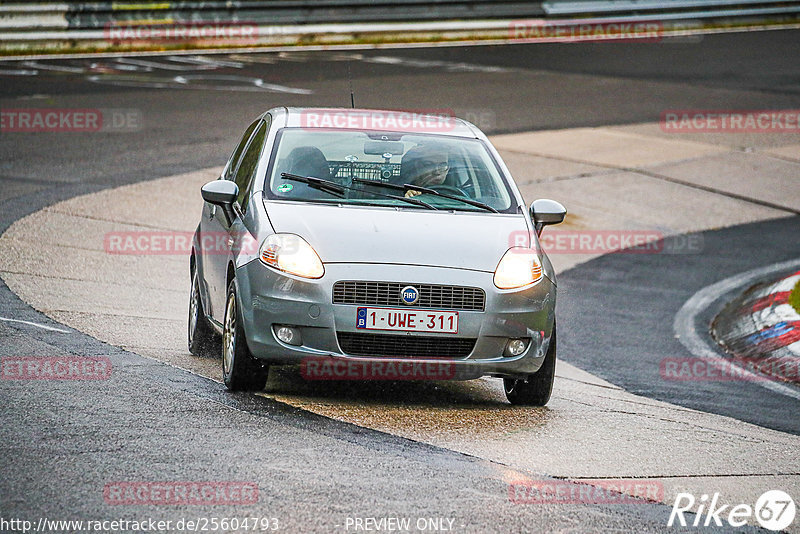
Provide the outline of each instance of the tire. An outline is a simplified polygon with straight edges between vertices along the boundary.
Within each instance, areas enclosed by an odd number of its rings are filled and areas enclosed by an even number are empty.
[[[199,281],[196,267],[192,264],[191,273],[191,285],[188,316],[188,349],[190,353],[196,356],[206,357],[218,354],[219,346],[219,340],[209,324],[203,308],[199,290]]]
[[[226,387],[232,391],[255,391],[262,390],[265,386],[268,375],[268,367],[262,364],[253,357],[247,344],[243,327],[241,312],[239,308],[235,280],[232,280],[228,286],[223,327],[222,353],[223,379]]]
[[[556,330],[554,325],[549,347],[541,368],[535,373],[530,375],[525,379],[504,378],[504,389],[508,401],[515,405],[540,406],[546,405],[550,398],[555,375],[556,353]]]

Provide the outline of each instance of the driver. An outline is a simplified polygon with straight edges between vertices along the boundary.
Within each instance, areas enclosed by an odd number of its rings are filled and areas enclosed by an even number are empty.
[[[425,187],[431,187],[440,185],[445,181],[449,168],[447,151],[438,147],[428,146],[420,146],[410,150],[403,159],[403,174],[409,177],[408,183]],[[419,195],[421,191],[409,190],[404,195],[408,198]]]

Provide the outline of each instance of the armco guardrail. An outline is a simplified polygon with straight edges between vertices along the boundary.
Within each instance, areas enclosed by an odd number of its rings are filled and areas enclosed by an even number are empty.
[[[549,15],[562,15],[576,16],[588,14],[615,14],[635,12],[640,13],[651,12],[680,11],[689,12],[694,9],[721,9],[743,8],[776,3],[759,0],[613,0],[558,0],[542,3],[543,10]],[[793,2],[782,2],[784,6]]]
[[[544,12],[539,2],[513,0],[278,0],[228,2],[221,1],[201,2],[171,2],[148,4],[95,3],[75,4],[67,11],[67,18],[70,28],[91,28],[111,22],[169,17],[175,20],[194,22],[210,22],[229,21],[233,18],[264,24],[309,24],[359,22],[418,21],[430,20],[526,17],[541,16]]]
[[[274,0],[246,1],[120,2],[98,2],[46,4],[12,4],[0,5],[0,28],[9,29],[64,27],[71,29],[101,29],[110,24],[162,21],[195,23],[245,21],[261,24],[312,24],[358,22],[382,22],[529,17],[544,15],[541,3],[515,0],[385,0]],[[60,16],[63,21],[55,21],[55,16]]]
[[[758,17],[782,20],[800,15],[800,1],[780,2],[761,0],[675,0],[668,2],[652,0],[559,0],[544,2],[517,0],[273,0],[146,2],[81,2],[0,4],[0,53],[15,53],[41,50],[166,49],[216,46],[233,47],[239,46],[349,42],[404,41],[508,38],[511,21],[560,19],[669,20]]]

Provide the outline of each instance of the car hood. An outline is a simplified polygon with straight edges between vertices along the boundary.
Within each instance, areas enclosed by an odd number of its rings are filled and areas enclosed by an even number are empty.
[[[400,210],[315,204],[295,202],[266,202],[266,208],[271,223],[276,232],[297,234],[310,243],[318,253],[324,263],[369,263],[406,264],[457,268],[493,272],[502,256],[520,235],[528,235],[523,215],[500,215],[478,212],[440,212],[404,209]]]

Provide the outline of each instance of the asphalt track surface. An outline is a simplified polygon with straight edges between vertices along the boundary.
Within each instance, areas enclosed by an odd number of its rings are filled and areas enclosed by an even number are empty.
[[[762,426],[800,435],[800,418],[787,415],[799,413],[800,400],[766,390],[758,382],[671,381],[660,376],[660,361],[682,354],[691,357],[681,345],[673,329],[673,321],[680,308],[694,293],[722,279],[753,269],[797,258],[800,253],[800,217],[792,217],[699,233],[704,248],[697,254],[652,254],[618,253],[603,256],[569,270],[559,278],[560,351],[564,359],[633,393],[695,409],[724,415]],[[707,332],[712,319],[736,294],[723,295],[698,315],[695,327],[698,332]]]
[[[514,506],[507,501],[507,483],[518,475],[505,466],[326,419],[254,396],[226,394],[219,384],[115,348],[77,332],[63,334],[17,323],[0,322],[0,355],[109,355],[116,370],[111,380],[97,383],[2,383],[3,407],[0,504],[3,517],[99,518],[135,516],[144,512],[166,519],[198,514],[195,508],[119,509],[103,504],[102,486],[112,480],[255,480],[260,486],[259,506],[213,509],[216,516],[271,515],[291,530],[341,530],[347,516],[453,517],[457,528],[464,531],[663,530],[669,509],[660,505],[560,505]],[[120,108],[140,110],[144,127],[138,132],[66,134],[2,134],[0,147],[0,232],[20,217],[60,200],[110,187],[222,164],[246,121],[273,105],[348,105],[350,68],[359,107],[466,110],[486,120],[487,133],[655,121],[662,110],[691,108],[734,109],[795,108],[800,100],[800,33],[790,31],[705,36],[696,42],[487,46],[359,52],[361,59],[343,59],[332,52],[290,55],[284,59],[215,70],[212,75],[259,78],[281,86],[313,89],[314,97],[285,93],[152,87],[161,72],[135,72],[134,86],[88,81],[88,60],[50,60],[41,63],[72,68],[75,73],[40,69],[37,76],[4,75],[1,71],[33,69],[16,62],[0,64],[0,107],[46,107]],[[755,386],[722,383],[688,387],[653,379],[652,368],[642,360],[680,349],[671,330],[674,313],[697,290],[728,275],[800,255],[797,220],[762,223],[705,234],[705,252],[694,256],[614,255],[595,260],[562,275],[560,305],[561,357],[636,393],[797,433],[797,404]],[[20,301],[4,284],[0,288],[0,316],[58,326]],[[375,56],[417,61],[369,61]],[[217,77],[213,83],[230,86],[231,79]]]

